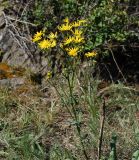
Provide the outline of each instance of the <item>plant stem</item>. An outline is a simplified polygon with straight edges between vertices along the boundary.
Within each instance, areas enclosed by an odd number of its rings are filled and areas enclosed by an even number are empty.
[[[101,108],[99,109],[101,109],[100,112],[101,112],[100,115],[100,129],[99,136],[98,149],[98,160],[100,160],[101,156],[101,153],[102,149],[101,151],[102,146],[103,134],[104,129],[105,115],[106,103],[105,105],[105,100],[103,97],[103,104]]]
[[[72,103],[74,102],[73,89],[74,79],[75,73],[73,69],[72,72],[73,73],[72,76],[72,82],[70,82],[70,74],[68,77],[68,85],[69,87],[71,100],[73,100],[73,102],[71,103],[72,107],[73,114],[74,116],[74,120],[77,122],[75,123],[78,134],[82,148],[84,156],[86,160],[89,160],[89,157],[87,155],[83,141],[82,142],[81,129],[79,122],[78,124],[78,119],[75,107],[73,106],[76,104]]]

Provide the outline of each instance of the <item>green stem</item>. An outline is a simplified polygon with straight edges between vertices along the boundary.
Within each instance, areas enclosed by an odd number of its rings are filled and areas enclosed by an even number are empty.
[[[64,98],[62,98],[64,96],[61,95],[56,86],[49,81],[49,82],[55,89],[59,96],[59,98],[60,96],[62,101],[65,105],[66,107],[66,108],[68,111],[71,117],[74,118],[71,111],[70,110],[67,106],[64,100]]]
[[[78,119],[75,107],[74,108],[74,103],[71,103],[72,107],[72,109],[75,121],[77,122],[75,123],[77,131],[80,141],[83,151],[83,153],[85,157],[86,160],[90,160],[89,159],[86,152],[84,144],[82,140],[81,132],[81,128],[79,123],[77,123],[78,121]],[[75,73],[73,69],[72,72],[73,73],[72,76],[72,84],[71,84],[69,75],[68,77],[68,85],[69,87],[71,100],[73,100],[74,102],[73,89],[74,79]]]

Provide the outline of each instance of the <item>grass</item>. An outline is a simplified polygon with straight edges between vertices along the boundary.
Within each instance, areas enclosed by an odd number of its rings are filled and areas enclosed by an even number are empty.
[[[122,160],[131,159],[133,153],[138,149],[139,139],[139,98],[135,91],[130,88],[132,87],[125,86],[121,83],[117,84],[110,84],[104,92],[103,89],[99,90],[99,86],[102,82],[97,79],[90,79],[89,82],[85,81],[84,77],[75,79],[74,84],[73,97],[74,95],[74,103],[71,101],[67,82],[62,76],[53,78],[51,81],[52,87],[49,82],[46,84],[47,88],[42,88],[38,86],[27,84],[14,89],[3,87],[0,88],[0,118],[1,116],[0,125],[0,159],[7,160],[46,160],[44,159],[53,160],[84,160],[84,149],[89,159],[97,160],[97,155],[100,126],[100,120],[101,116],[100,109],[103,103],[102,98],[104,95],[106,104],[106,111],[104,128],[101,159],[108,159],[110,151],[110,141],[113,133],[117,134],[117,157]],[[76,120],[71,117],[69,110],[72,111],[72,107],[74,107],[77,116]],[[80,129],[80,133],[77,129],[77,121]],[[58,90],[59,94],[57,94],[56,89]],[[84,84],[88,82],[88,85]],[[81,141],[83,143],[82,147]]]

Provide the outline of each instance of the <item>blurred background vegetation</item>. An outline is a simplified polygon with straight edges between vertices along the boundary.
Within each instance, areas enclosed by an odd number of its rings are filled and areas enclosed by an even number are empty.
[[[135,0],[90,0],[48,0],[20,1],[14,1],[14,0],[10,3],[9,1],[2,3],[8,7],[4,10],[8,13],[14,15],[21,20],[30,22],[36,25],[36,27],[29,26],[30,33],[33,35],[35,32],[40,30],[44,28],[51,31],[61,22],[63,18],[67,17],[72,20],[78,19],[80,18],[87,19],[89,23],[86,30],[87,43],[85,47],[86,50],[96,49],[100,52],[99,56],[97,60],[98,64],[96,68],[97,74],[99,73],[104,79],[111,80],[110,73],[114,81],[117,81],[118,79],[123,80],[123,75],[120,73],[123,72],[128,82],[139,82],[139,75],[138,71],[139,61],[138,49],[139,35],[138,29],[139,23],[139,2]],[[116,65],[115,60],[117,63]]]

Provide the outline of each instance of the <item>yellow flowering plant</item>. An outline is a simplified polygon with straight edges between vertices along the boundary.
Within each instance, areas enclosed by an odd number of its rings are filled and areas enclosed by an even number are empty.
[[[74,96],[74,87],[75,81],[77,78],[78,73],[80,70],[80,65],[82,57],[85,57],[90,60],[95,58],[97,54],[98,53],[94,50],[90,51],[90,50],[85,51],[84,46],[86,42],[85,29],[86,24],[87,26],[87,21],[82,19],[74,21],[70,21],[70,19],[69,18],[65,18],[62,22],[62,24],[57,26],[55,30],[55,32],[51,32],[47,34],[43,35],[42,33],[44,33],[41,31],[36,33],[33,38],[33,42],[35,42],[38,44],[39,48],[43,50],[45,52],[54,54],[53,53],[53,51],[58,54],[59,59],[63,59],[62,63],[62,75],[66,80],[68,87],[69,90],[68,97],[70,100],[70,105],[66,106],[75,123],[76,128],[78,133],[85,157],[87,157],[86,150],[85,152],[84,144],[82,141],[79,125],[80,125],[81,121],[75,107],[76,99]],[[54,75],[54,67],[52,71],[53,72],[48,72],[46,78],[46,80],[52,83],[49,79]],[[48,54],[48,59],[50,58],[51,54],[50,55]],[[56,56],[54,57],[57,58],[56,54],[52,56]],[[51,58],[50,61],[51,63]],[[65,106],[67,105],[66,103]]]
[[[32,41],[38,44],[38,47],[45,52],[50,53],[55,48],[59,54],[58,57],[65,57],[64,60],[64,66],[62,63],[62,66],[67,68],[67,67],[71,66],[76,63],[80,61],[81,57],[85,57],[89,59],[91,58],[95,58],[97,54],[96,51],[88,51],[87,53],[83,53],[85,52],[84,47],[85,42],[86,44],[85,28],[88,22],[84,19],[80,19],[75,21],[71,21],[67,16],[63,21],[62,19],[62,24],[58,25],[55,29],[55,32],[48,32],[43,30],[36,33],[33,37]],[[48,55],[48,60],[49,58],[51,62],[51,55],[52,54]]]

